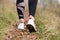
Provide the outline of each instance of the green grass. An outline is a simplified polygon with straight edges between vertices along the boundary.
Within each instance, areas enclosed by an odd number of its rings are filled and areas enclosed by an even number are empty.
[[[60,34],[60,32],[59,32],[57,27],[58,27],[59,22],[60,23],[59,19],[60,21],[60,17],[59,16],[55,14],[54,13],[57,12],[57,14],[59,13],[57,11],[59,11],[59,8],[58,10],[54,9],[55,8],[51,9],[48,9],[44,10],[40,13],[36,14],[36,22],[38,30],[40,34],[39,34],[41,39],[44,40],[60,40],[60,36],[59,38]],[[52,11],[51,12],[51,10],[52,10]],[[55,10],[55,11],[54,12],[54,10]],[[59,26],[59,28],[60,28],[60,27]]]

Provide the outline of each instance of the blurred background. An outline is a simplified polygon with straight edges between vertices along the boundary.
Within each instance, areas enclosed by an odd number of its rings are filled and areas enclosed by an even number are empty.
[[[38,3],[35,17],[35,21],[39,34],[38,38],[35,40],[60,40],[60,0],[39,0]],[[4,40],[4,37],[7,37],[5,36],[7,32],[8,33],[7,31],[15,29],[14,28],[14,26],[13,25],[17,23],[19,21],[16,9],[16,0],[0,0],[0,40]],[[25,9],[26,7],[25,12],[24,14],[28,14],[28,0],[25,0],[26,5]],[[24,15],[26,16],[25,20],[26,19],[28,15]]]

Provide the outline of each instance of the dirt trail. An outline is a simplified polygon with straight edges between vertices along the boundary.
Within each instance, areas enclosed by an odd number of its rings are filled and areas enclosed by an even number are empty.
[[[4,40],[37,40],[38,36],[38,33],[29,33],[29,31],[27,29],[23,30],[18,30],[15,26],[14,29],[9,31],[5,34],[5,36]]]

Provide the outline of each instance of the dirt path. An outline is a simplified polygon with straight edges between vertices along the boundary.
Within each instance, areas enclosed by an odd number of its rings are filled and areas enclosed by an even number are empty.
[[[5,35],[5,36],[4,40],[37,40],[38,36],[38,33],[29,33],[29,31],[27,29],[23,30],[18,30],[16,27],[15,25],[13,30],[9,30]]]

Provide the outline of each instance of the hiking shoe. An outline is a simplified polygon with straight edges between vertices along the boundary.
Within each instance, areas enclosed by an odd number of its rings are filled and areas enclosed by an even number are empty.
[[[18,29],[24,30],[24,23],[20,23],[18,26]]]
[[[32,32],[36,32],[37,31],[36,27],[34,23],[34,20],[33,19],[29,19],[27,25],[26,26],[30,33]]]

